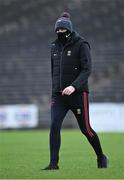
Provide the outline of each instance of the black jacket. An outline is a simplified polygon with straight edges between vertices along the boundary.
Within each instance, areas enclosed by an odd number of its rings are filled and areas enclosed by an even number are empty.
[[[61,44],[57,38],[52,44],[51,51],[51,63],[52,83],[52,91],[53,95],[54,93],[62,91],[66,87],[71,85],[75,87],[78,92],[88,91],[88,78],[91,72],[91,64],[90,47],[88,42],[86,41],[80,36],[75,32],[73,32],[72,35],[71,39],[70,39],[63,48],[62,44]]]

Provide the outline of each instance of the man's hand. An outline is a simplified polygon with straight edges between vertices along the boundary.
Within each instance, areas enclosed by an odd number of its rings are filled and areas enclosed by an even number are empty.
[[[62,95],[68,95],[68,96],[75,92],[75,88],[73,86],[69,86],[67,87],[62,91]]]

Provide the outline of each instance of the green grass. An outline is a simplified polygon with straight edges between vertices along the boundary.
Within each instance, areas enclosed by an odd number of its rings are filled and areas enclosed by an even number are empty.
[[[3,179],[124,179],[124,143],[123,139],[124,137],[124,133],[100,133],[99,136],[105,153],[109,156],[110,164],[108,169],[96,169],[96,158],[94,153],[92,149],[84,136],[83,137],[79,130],[62,130],[61,137],[62,135],[62,142],[60,154],[60,164],[59,162],[60,170],[58,171],[51,171],[53,172],[45,171],[41,171],[40,168],[44,168],[48,164],[49,160],[49,131],[37,130],[39,131],[4,131],[0,132],[0,178]]]

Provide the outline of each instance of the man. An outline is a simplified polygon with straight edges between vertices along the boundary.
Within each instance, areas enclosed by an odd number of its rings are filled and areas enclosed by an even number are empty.
[[[68,110],[71,110],[74,114],[77,120],[79,127],[81,131],[86,137],[94,150],[97,156],[97,168],[107,168],[108,164],[108,159],[103,153],[99,139],[95,131],[91,128],[89,120],[89,114],[88,91],[88,78],[91,72],[91,65],[90,46],[88,42],[86,41],[75,32],[73,30],[72,23],[70,19],[70,14],[64,12],[59,19],[55,22],[55,31],[57,35],[57,39],[52,43],[51,53],[51,57],[52,87],[52,93],[51,116],[50,140],[50,162],[48,166],[43,170],[52,170],[59,169],[58,163],[59,161],[59,152],[61,139],[60,138],[60,131],[63,120]]]

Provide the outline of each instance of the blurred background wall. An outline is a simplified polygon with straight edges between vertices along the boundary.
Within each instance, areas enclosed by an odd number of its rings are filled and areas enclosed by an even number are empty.
[[[105,102],[124,103],[124,80],[123,82],[124,74],[124,0],[60,0],[62,1],[54,0],[0,0],[0,105],[15,104],[34,104],[38,106],[39,112],[39,127],[48,127],[50,120],[50,104],[51,88],[50,65],[50,51],[51,43],[56,37],[54,30],[54,25],[56,20],[63,11],[68,11],[71,15],[71,21],[72,19],[74,29],[87,39],[91,45],[91,51],[93,66],[92,75],[89,80],[90,92],[90,102]],[[65,126],[70,127],[75,126],[75,120],[70,112],[65,121]]]

